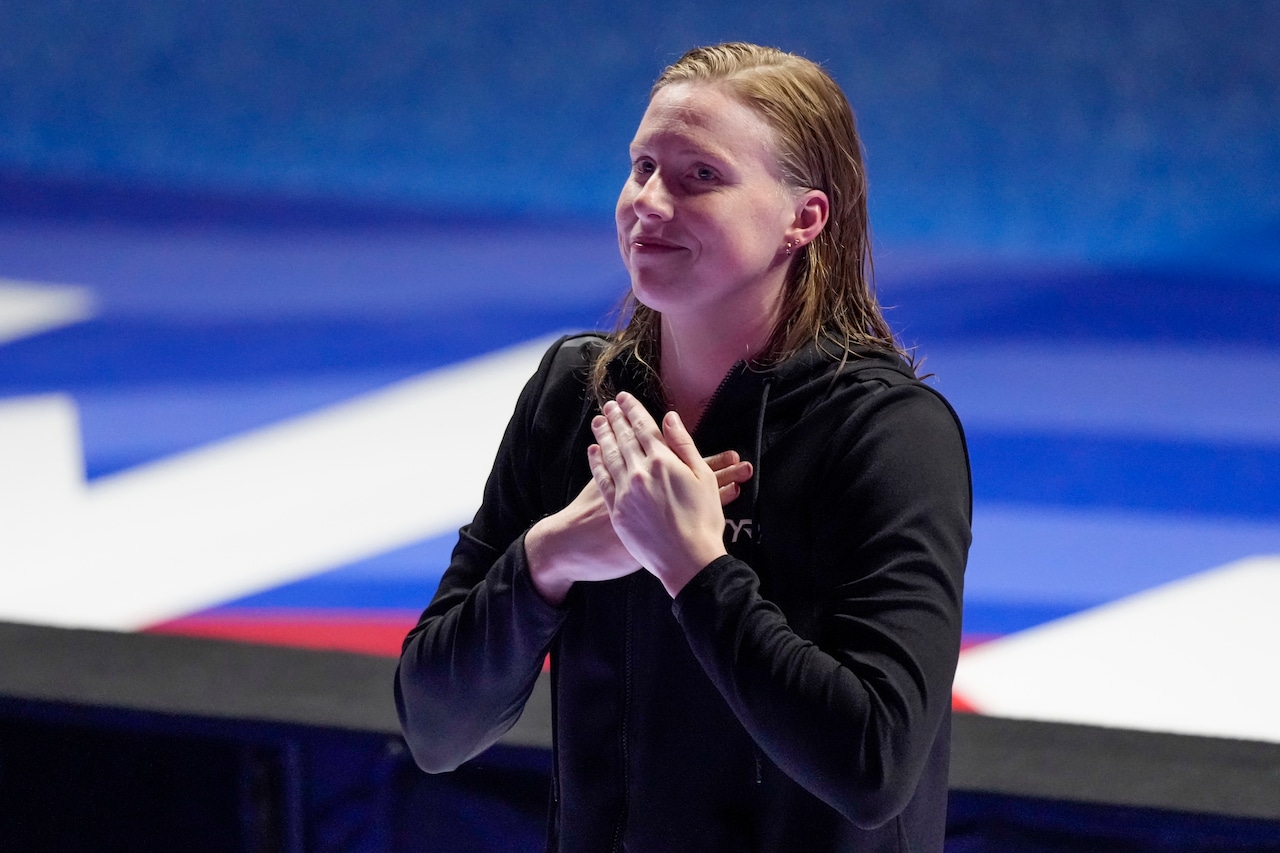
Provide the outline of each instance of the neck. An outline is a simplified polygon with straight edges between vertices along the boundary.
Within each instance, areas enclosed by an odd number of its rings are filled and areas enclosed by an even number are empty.
[[[761,352],[772,330],[772,322],[758,322],[752,325],[721,323],[711,330],[705,322],[682,324],[679,318],[669,318],[664,314],[661,321],[661,354],[659,372],[668,404],[691,429],[699,422],[706,406],[726,376],[736,363],[753,358]]]

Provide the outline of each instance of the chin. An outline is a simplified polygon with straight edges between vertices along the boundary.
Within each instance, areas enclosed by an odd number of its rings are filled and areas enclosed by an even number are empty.
[[[663,299],[665,287],[655,285],[651,282],[646,284],[633,275],[631,279],[631,293],[638,303],[654,311],[663,312],[665,307],[669,307],[671,302],[670,294],[666,294],[667,298]]]

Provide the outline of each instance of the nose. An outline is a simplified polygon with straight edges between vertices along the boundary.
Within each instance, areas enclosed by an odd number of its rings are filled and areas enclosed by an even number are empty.
[[[654,172],[638,187],[632,202],[634,210],[639,218],[651,218],[663,220],[670,220],[673,212],[672,197],[666,186],[665,181],[659,172]]]

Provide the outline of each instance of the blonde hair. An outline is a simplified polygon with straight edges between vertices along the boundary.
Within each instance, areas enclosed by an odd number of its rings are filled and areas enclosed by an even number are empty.
[[[867,204],[867,185],[862,148],[851,107],[839,86],[816,62],[773,48],[738,42],[692,49],[661,73],[649,96],[674,83],[718,83],[754,110],[775,130],[782,179],[795,190],[819,189],[829,200],[829,218],[823,230],[793,257],[785,282],[781,319],[755,361],[766,364],[784,359],[812,341],[837,347],[841,358],[847,358],[853,346],[895,352],[912,361],[895,339],[875,296]],[[622,325],[598,356],[591,377],[597,397],[608,397],[606,365],[620,355],[629,354],[652,371],[657,368],[660,314],[640,303],[629,291],[621,308]]]

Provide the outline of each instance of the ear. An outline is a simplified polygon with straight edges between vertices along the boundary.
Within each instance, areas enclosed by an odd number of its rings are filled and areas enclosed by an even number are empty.
[[[829,214],[829,201],[825,192],[815,189],[805,191],[796,198],[794,219],[786,234],[786,239],[799,248],[813,241],[826,225]]]

